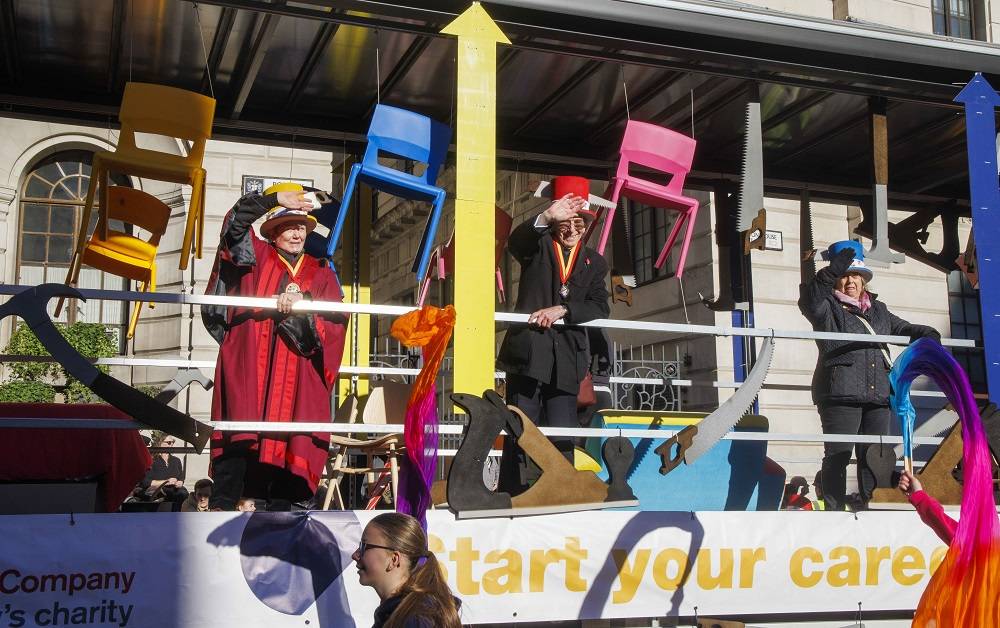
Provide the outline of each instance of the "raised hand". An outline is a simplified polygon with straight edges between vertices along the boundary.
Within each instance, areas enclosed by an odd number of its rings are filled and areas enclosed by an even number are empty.
[[[552,203],[548,209],[543,214],[543,218],[549,225],[576,217],[578,212],[583,209],[586,201],[581,197],[574,194],[570,193]]]
[[[277,200],[278,204],[289,209],[312,211],[312,204],[309,200],[305,198],[305,193],[300,191],[283,191],[277,193]]]
[[[829,268],[837,277],[844,275],[850,268],[854,258],[854,250],[850,248],[845,248],[832,258]]]

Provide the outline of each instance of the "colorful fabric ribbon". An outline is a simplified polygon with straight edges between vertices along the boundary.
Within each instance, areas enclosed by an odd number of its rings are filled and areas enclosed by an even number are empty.
[[[431,504],[430,489],[435,476],[438,447],[438,419],[436,399],[436,378],[452,334],[456,313],[451,304],[442,309],[428,305],[395,319],[390,333],[407,347],[423,347],[423,366],[415,381],[408,400],[405,418],[404,435],[409,464],[403,465],[400,474],[400,485],[397,500],[397,511],[417,517],[426,530],[425,512]]]
[[[889,375],[893,391],[890,401],[893,410],[901,420],[905,454],[909,455],[915,414],[909,395],[912,381],[919,375],[928,375],[944,393],[959,415],[962,426],[963,452],[963,493],[958,528],[944,560],[932,577],[918,605],[912,626],[942,628],[948,626],[1000,626],[1000,529],[993,496],[991,456],[980,415],[966,373],[953,357],[937,341],[923,337],[910,345],[897,359]]]

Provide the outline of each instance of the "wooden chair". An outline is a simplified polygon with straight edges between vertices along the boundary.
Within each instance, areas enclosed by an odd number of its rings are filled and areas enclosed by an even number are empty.
[[[380,457],[388,459],[392,500],[395,505],[398,488],[398,455],[404,450],[402,426],[405,418],[406,405],[411,388],[409,384],[393,382],[377,382],[373,386],[361,411],[361,421],[358,425],[363,433],[363,425],[401,425],[398,433],[385,434],[375,439],[360,439],[351,434],[346,436],[331,434],[331,456],[327,463],[326,472],[328,483],[323,509],[329,509],[335,498],[338,509],[346,508],[339,486],[345,474],[367,474],[369,486],[375,486],[379,478],[386,473],[385,467],[373,467],[374,457]],[[338,423],[356,424],[359,413],[357,396],[349,395],[338,409],[334,421]],[[363,467],[345,467],[348,450],[355,450],[366,456],[367,464]]]

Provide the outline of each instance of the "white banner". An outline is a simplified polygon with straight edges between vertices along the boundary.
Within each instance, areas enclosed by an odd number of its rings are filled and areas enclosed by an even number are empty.
[[[470,623],[684,615],[698,615],[851,612],[861,603],[863,611],[913,609],[946,549],[913,512],[801,512],[590,512],[512,519],[457,521],[447,512],[430,512],[431,547],[445,568],[453,591],[463,600],[463,622]],[[378,598],[372,589],[360,586],[350,556],[358,544],[362,528],[374,512],[316,512],[312,513],[178,513],[14,516],[0,517],[0,627],[82,625],[158,627],[370,626]]]

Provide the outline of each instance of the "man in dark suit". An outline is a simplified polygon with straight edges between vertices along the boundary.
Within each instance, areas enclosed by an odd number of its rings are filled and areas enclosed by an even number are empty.
[[[581,177],[556,177],[553,181],[553,204],[533,220],[528,220],[515,229],[508,240],[508,250],[521,266],[520,283],[515,311],[529,314],[529,325],[509,328],[500,350],[499,363],[506,372],[507,402],[518,407],[538,425],[558,427],[577,427],[577,393],[590,365],[590,352],[585,329],[574,325],[609,316],[610,311],[605,280],[609,269],[603,257],[583,244],[582,238],[596,215],[587,206],[589,182]],[[513,494],[520,493],[537,474],[516,446],[505,445],[501,474],[501,488]],[[552,437],[551,441],[572,463],[573,457],[573,437]]]

